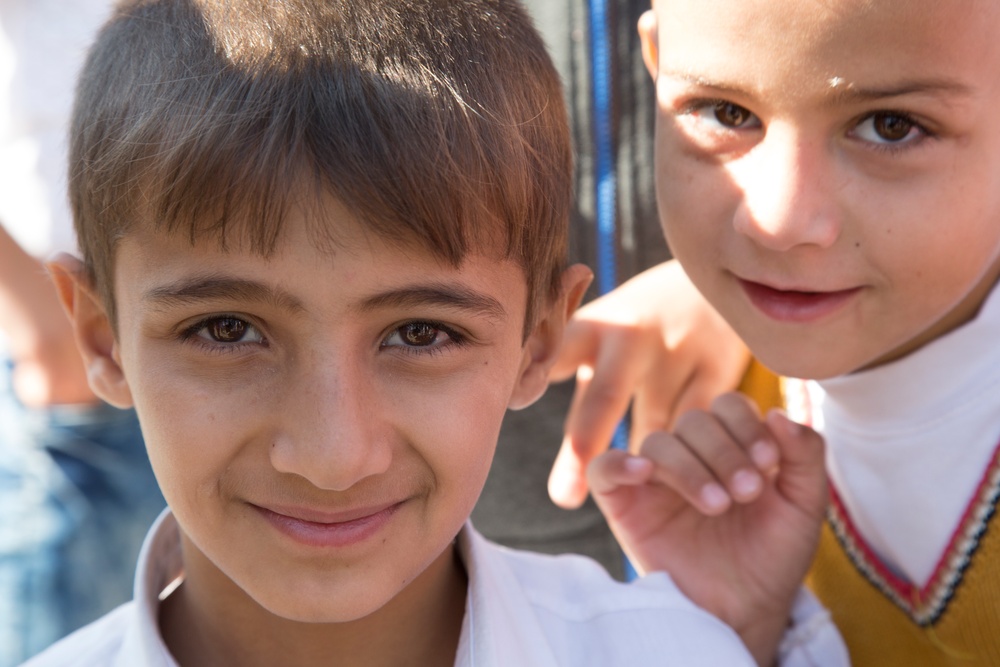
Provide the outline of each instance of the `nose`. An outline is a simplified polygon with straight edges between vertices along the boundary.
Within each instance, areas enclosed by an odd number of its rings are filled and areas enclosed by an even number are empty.
[[[831,247],[841,235],[841,222],[836,199],[838,186],[835,182],[836,166],[822,141],[810,140],[794,128],[772,125],[758,145],[739,161],[736,180],[742,190],[743,199],[735,214],[733,223],[736,230],[761,246],[774,251],[787,251],[800,246]]]
[[[305,478],[318,488],[334,491],[344,491],[365,478],[386,473],[392,460],[391,434],[393,430],[384,417],[378,394],[374,389],[370,373],[365,373],[357,361],[343,357],[329,362],[313,364],[287,385],[288,389],[277,405],[279,427],[272,442],[270,456],[272,466],[279,472],[294,474]]]

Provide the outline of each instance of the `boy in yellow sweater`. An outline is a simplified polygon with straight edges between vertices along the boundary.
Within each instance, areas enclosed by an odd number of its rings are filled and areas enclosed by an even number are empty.
[[[704,297],[726,318],[757,358],[779,374],[811,380],[786,383],[791,415],[819,429],[827,440],[831,495],[827,522],[808,581],[832,613],[857,665],[1000,665],[1000,530],[994,517],[1000,482],[1000,127],[992,116],[1000,101],[1000,5],[982,0],[832,0],[820,3],[797,0],[658,0],[640,26],[648,65],[658,88],[657,180],[661,220],[672,250]],[[791,604],[801,568],[774,565],[773,555],[817,507],[822,495],[800,487],[803,451],[781,445],[794,427],[776,413],[762,419],[747,400],[728,394],[706,412],[688,413],[673,431],[645,439],[638,459],[610,452],[590,467],[591,488],[630,554],[643,569],[669,569],[686,593],[738,627],[754,614]],[[714,576],[703,576],[708,553],[718,560]],[[780,627],[768,637],[743,638],[776,646]]]

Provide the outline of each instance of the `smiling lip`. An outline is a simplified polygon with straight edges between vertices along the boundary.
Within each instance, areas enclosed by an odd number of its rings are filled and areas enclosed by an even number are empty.
[[[752,304],[767,317],[778,321],[804,323],[815,321],[836,312],[844,306],[861,291],[861,287],[834,291],[802,291],[777,289],[760,283],[739,279],[739,283]]]
[[[342,548],[366,541],[380,531],[391,519],[404,502],[398,502],[392,504],[333,513],[301,507],[278,507],[268,508],[256,505],[250,505],[280,532],[298,543],[309,546],[331,548]]]

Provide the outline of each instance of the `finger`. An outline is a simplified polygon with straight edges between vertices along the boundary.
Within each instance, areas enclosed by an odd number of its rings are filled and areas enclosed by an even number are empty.
[[[578,369],[573,395],[564,428],[564,436],[548,479],[548,490],[550,497],[555,504],[565,509],[575,509],[582,505],[588,495],[588,487],[586,477],[586,470],[591,459],[608,447],[590,449],[588,441],[573,439],[574,432],[570,426],[573,422],[574,408],[579,402],[591,380],[594,371],[588,366],[582,366]]]
[[[600,325],[573,316],[565,328],[558,357],[549,372],[549,380],[553,382],[560,382],[571,378],[577,371],[579,367],[584,365],[593,366],[594,359],[600,339],[599,332]]]
[[[605,332],[592,369],[582,368],[583,373],[578,373],[578,386],[571,405],[566,425],[566,432],[582,451],[600,452],[606,448],[617,426],[621,422],[638,387],[649,366],[651,352],[649,344],[643,344],[639,337],[622,333]]]
[[[625,344],[635,337],[606,335],[594,370],[582,365],[577,374],[577,382],[565,426],[565,436],[550,475],[548,488],[550,496],[557,505],[567,508],[577,507],[585,500],[587,491],[585,476],[586,467],[593,458],[608,448],[616,428],[624,417],[636,386],[645,367],[646,359],[639,346]]]
[[[701,411],[691,411],[680,417],[675,434],[715,477],[723,483],[731,497],[739,502],[749,502],[758,496],[764,488],[764,479],[749,456],[745,445],[731,433],[717,415]]]
[[[570,440],[567,436],[562,443],[549,475],[547,487],[550,498],[556,505],[565,509],[575,509],[581,506],[587,497],[588,491],[586,476],[587,463],[577,454]]]
[[[704,514],[712,516],[723,513],[730,507],[732,499],[719,480],[700,458],[679,439],[669,433],[653,433],[643,444],[640,450],[640,455],[654,462],[653,479],[676,492],[688,502]]]
[[[752,462],[760,472],[769,475],[776,471],[780,458],[779,450],[763,421],[757,404],[742,392],[727,392],[712,401],[711,411],[746,452]]]
[[[639,495],[648,490],[646,486],[652,476],[653,462],[647,459],[633,456],[622,450],[609,450],[594,459],[588,467],[587,476],[593,492],[594,499],[616,537],[626,551],[639,530],[649,530],[643,526],[659,520],[659,516],[649,516],[655,512],[645,504],[639,502]],[[670,510],[668,506],[660,509]]]
[[[794,422],[781,410],[773,409],[766,415],[766,423],[780,451],[781,459],[781,468],[776,484],[778,491],[796,505],[821,518],[826,510],[828,489],[825,465],[825,445],[822,437],[811,428]]]
[[[709,366],[702,364],[693,369],[690,373],[690,379],[676,396],[672,410],[672,422],[666,427],[671,430],[680,416],[693,409],[708,410],[714,400],[722,394],[736,389],[742,374],[742,369],[738,364],[734,364],[734,368],[721,368],[716,365]]]
[[[596,498],[612,493],[624,486],[637,486],[647,483],[653,474],[653,463],[649,459],[635,456],[620,450],[610,450],[593,459],[587,469],[587,478],[590,489]]]
[[[689,384],[696,380],[694,369],[689,366],[684,358],[671,358],[669,363],[658,364],[656,368],[647,370],[634,394],[630,416],[630,450],[636,452],[647,436],[656,431],[666,431],[672,428],[675,417],[675,406],[679,396],[683,396],[687,391]],[[703,407],[708,407],[710,401],[706,401]]]

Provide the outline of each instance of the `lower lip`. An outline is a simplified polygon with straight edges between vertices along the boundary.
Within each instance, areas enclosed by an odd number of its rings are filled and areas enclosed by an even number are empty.
[[[766,316],[777,321],[807,323],[824,318],[840,310],[860,292],[860,288],[830,292],[806,292],[777,290],[758,283],[740,280],[740,284],[752,304]]]
[[[274,512],[258,506],[253,506],[268,522],[280,532],[298,543],[312,547],[333,548],[344,548],[364,542],[375,536],[391,519],[403,503],[399,503],[372,514],[347,521],[332,523],[321,523],[303,520]]]

